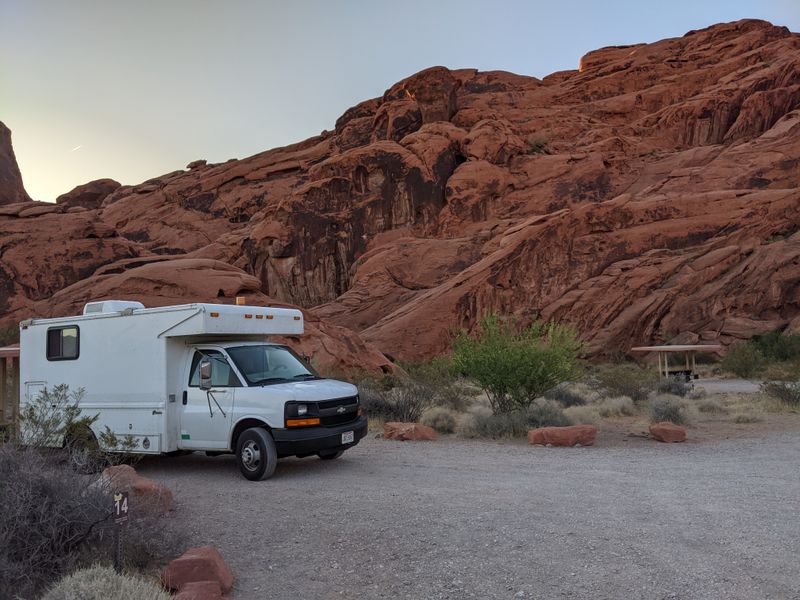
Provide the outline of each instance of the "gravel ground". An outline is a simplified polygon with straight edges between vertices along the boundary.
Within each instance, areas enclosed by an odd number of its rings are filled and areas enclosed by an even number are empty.
[[[733,379],[698,379],[693,382],[695,386],[704,388],[708,394],[729,393],[756,393],[760,391],[761,381],[755,380]]]
[[[761,438],[667,445],[641,439],[629,447],[545,448],[516,443],[443,439],[435,443],[391,442],[370,437],[336,461],[286,459],[281,461],[272,480],[252,484],[239,475],[232,457],[208,458],[200,454],[177,458],[155,458],[140,463],[137,470],[172,487],[177,501],[170,525],[189,531],[191,544],[216,544],[237,577],[234,599],[448,598],[735,599],[800,598],[800,470],[800,436],[796,433],[770,433]]]

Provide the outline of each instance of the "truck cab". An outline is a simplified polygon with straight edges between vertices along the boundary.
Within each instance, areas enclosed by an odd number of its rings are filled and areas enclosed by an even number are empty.
[[[272,335],[295,336],[303,335],[303,316],[300,310],[272,307],[208,304],[194,304],[146,308],[137,301],[111,300],[87,303],[82,315],[43,319],[29,319],[20,323],[20,406],[34,402],[42,389],[61,384],[86,391],[78,403],[83,415],[97,417],[89,433],[101,444],[103,431],[127,438],[126,451],[145,454],[166,454],[183,451],[204,451],[209,455],[235,453],[241,473],[250,480],[266,479],[274,473],[278,458],[316,456],[324,460],[335,459],[367,435],[367,420],[361,409],[357,388],[351,384],[322,377],[287,345],[270,341]],[[70,440],[52,440],[51,444],[63,444]]]

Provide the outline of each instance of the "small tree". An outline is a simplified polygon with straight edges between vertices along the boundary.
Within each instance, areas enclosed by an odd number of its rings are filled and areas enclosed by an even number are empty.
[[[534,399],[558,384],[576,376],[579,371],[577,355],[581,345],[573,328],[556,324],[535,322],[518,334],[509,323],[502,321],[496,314],[487,314],[481,319],[478,334],[473,337],[463,331],[456,336],[453,343],[453,366],[462,374],[475,380],[488,395],[494,414],[505,413],[530,406]]]

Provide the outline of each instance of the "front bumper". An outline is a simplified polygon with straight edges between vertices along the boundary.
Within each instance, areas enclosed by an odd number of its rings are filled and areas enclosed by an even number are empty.
[[[315,454],[321,451],[334,452],[355,446],[367,433],[368,425],[366,416],[362,416],[357,419],[348,423],[329,427],[316,426],[293,429],[273,429],[272,434],[279,457],[294,456],[307,456]],[[353,443],[341,444],[343,432],[354,431]]]

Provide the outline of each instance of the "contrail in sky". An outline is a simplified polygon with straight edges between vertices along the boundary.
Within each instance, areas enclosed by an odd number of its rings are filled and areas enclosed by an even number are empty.
[[[69,152],[74,152],[82,148],[82,145],[79,145],[75,147]]]

